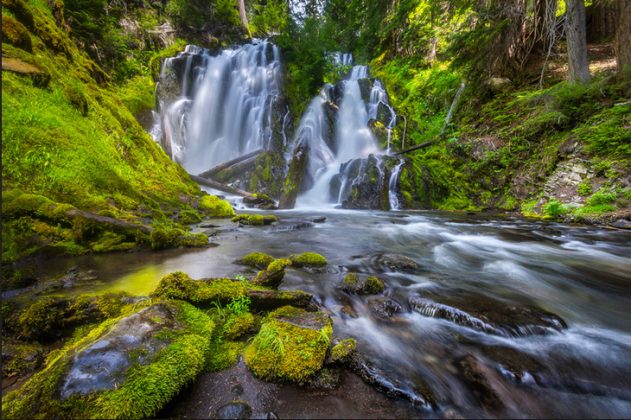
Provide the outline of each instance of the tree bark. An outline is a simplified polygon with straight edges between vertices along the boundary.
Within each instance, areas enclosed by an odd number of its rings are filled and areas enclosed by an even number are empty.
[[[247,159],[255,158],[265,150],[261,149],[258,149],[255,151],[247,154],[220,164],[210,169],[199,174],[198,176],[204,178],[210,178],[222,171],[240,163],[249,160]]]
[[[200,177],[189,173],[190,178],[194,181],[198,183],[221,191],[237,195],[244,197],[255,197],[252,193],[238,189],[211,179],[205,178]]]
[[[616,56],[619,76],[622,76],[624,71],[631,73],[631,1],[627,0],[618,0],[618,22],[616,36]]]
[[[590,79],[589,66],[587,56],[586,25],[586,12],[583,0],[566,0],[566,29],[569,75],[569,79],[570,83],[587,83]]]
[[[247,32],[249,37],[251,38],[251,33],[249,27],[246,11],[245,4],[245,0],[238,0],[238,6],[240,14],[240,18],[243,26]]]

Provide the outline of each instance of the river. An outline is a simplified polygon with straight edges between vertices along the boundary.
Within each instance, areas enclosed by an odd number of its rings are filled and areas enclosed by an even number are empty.
[[[378,376],[392,383],[411,399],[420,398],[401,415],[430,417],[438,415],[536,417],[627,417],[631,411],[631,232],[584,226],[576,226],[502,217],[433,212],[382,212],[329,210],[320,212],[278,211],[279,224],[262,227],[238,227],[230,221],[210,221],[216,226],[196,229],[210,230],[212,247],[201,250],[182,250],[96,255],[46,261],[37,268],[40,276],[51,278],[62,274],[75,265],[96,279],[63,293],[122,291],[138,295],[148,295],[163,275],[180,269],[194,278],[231,276],[248,273],[233,261],[247,253],[260,250],[277,257],[310,250],[325,255],[329,263],[325,272],[315,273],[289,269],[280,289],[301,289],[312,293],[334,319],[334,335],[341,338],[356,337],[359,351],[369,360]],[[339,287],[347,271],[378,275],[387,285],[381,298],[348,294]],[[419,265],[408,273],[393,268],[383,256],[406,255]],[[383,303],[386,297],[387,316],[375,310],[375,300]],[[306,222],[316,216],[326,216],[324,223]],[[310,412],[280,411],[279,417]],[[345,394],[349,405],[358,404],[351,395]],[[362,410],[350,414],[367,415]]]

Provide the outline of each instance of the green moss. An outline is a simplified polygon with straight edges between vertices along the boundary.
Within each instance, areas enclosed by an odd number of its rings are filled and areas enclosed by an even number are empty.
[[[130,315],[135,309],[131,309],[118,319],[111,319],[101,324],[80,340],[71,343],[48,357],[46,366],[43,371],[35,375],[20,389],[6,395],[3,401],[3,415],[14,418],[48,418],[52,417],[73,418],[137,418],[153,416],[202,370],[210,346],[209,337],[213,333],[214,324],[208,316],[185,302],[165,302],[170,311],[175,314],[179,328],[172,330],[170,343],[153,356],[149,364],[134,364],[127,371],[124,379],[115,389],[97,392],[86,395],[76,395],[64,400],[59,400],[59,390],[62,385],[65,373],[73,362],[75,354],[95,342],[112,328],[124,316]]]
[[[285,268],[293,264],[289,259],[276,259],[271,262],[265,270],[259,272],[253,282],[255,284],[267,287],[277,288],[280,284],[284,276],[285,272]]]
[[[163,277],[151,296],[157,297],[184,300],[206,308],[212,307],[215,302],[229,303],[233,300],[246,296],[248,290],[256,287],[250,284],[244,282],[227,279],[192,280],[188,275],[182,272],[176,272]]]
[[[578,194],[584,197],[588,196],[592,194],[592,190],[591,183],[587,180],[583,180],[578,186],[577,190]]]
[[[311,313],[291,307],[283,307],[269,314],[265,320],[259,332],[247,347],[244,354],[245,361],[248,367],[256,376],[265,380],[276,380],[298,382],[303,382],[322,368],[332,332],[331,322],[327,315],[322,313]],[[312,325],[303,327],[298,326],[301,321],[306,321],[305,326],[312,320]]]
[[[3,378],[9,378],[22,376],[38,369],[42,365],[44,358],[45,350],[41,345],[30,343],[26,343],[14,342],[10,340],[3,339],[2,347],[3,361]]]
[[[239,223],[245,225],[253,225],[258,226],[267,225],[275,222],[278,220],[276,216],[272,215],[247,214],[246,214],[241,214],[232,218],[232,222]]]
[[[118,234],[111,232],[105,232],[99,239],[99,240],[91,243],[89,248],[95,252],[126,251],[135,248],[137,244],[134,242],[128,242],[125,235]]]
[[[520,209],[522,214],[527,217],[534,217],[536,218],[541,216],[537,211],[536,209],[539,203],[539,199],[532,199],[534,200],[530,200],[522,202]]]
[[[201,222],[202,218],[197,211],[190,209],[186,209],[179,212],[177,219],[178,222],[185,225],[195,224]]]
[[[3,13],[2,16],[2,28],[3,42],[6,42],[26,51],[32,52],[32,45],[30,36],[28,30],[24,25],[13,18]]]
[[[357,343],[355,339],[350,338],[342,341],[332,347],[330,354],[330,358],[333,363],[340,363],[347,362],[352,357],[356,350]]]
[[[176,248],[181,246],[186,247],[202,247],[208,245],[208,237],[202,233],[195,234],[191,234],[177,228],[170,228],[161,226],[153,229],[150,235],[150,241],[152,249],[156,250],[172,248]]]
[[[253,328],[255,324],[255,320],[253,315],[248,312],[240,314],[231,316],[225,323],[223,329],[223,333],[226,338],[230,340],[234,340],[242,336],[247,333]]]
[[[230,204],[226,201],[219,198],[215,196],[209,195],[204,195],[199,199],[198,206],[199,210],[203,212],[207,215],[211,217],[231,217],[235,216],[234,210]]]
[[[327,264],[327,261],[325,257],[319,254],[312,252],[306,252],[299,254],[293,254],[288,257],[291,261],[292,266],[299,267],[321,267]]]
[[[237,263],[249,266],[254,268],[263,269],[267,267],[270,263],[274,261],[274,258],[267,254],[260,252],[255,252],[246,255],[237,261],[239,262]]]
[[[378,278],[374,276],[368,276],[365,281],[364,288],[368,294],[375,294],[380,293],[384,290],[385,286],[383,282]]]
[[[357,273],[349,273],[344,277],[343,282],[343,287],[347,290],[355,290],[359,285],[359,277]]]
[[[552,217],[559,217],[565,215],[568,211],[566,207],[561,203],[554,199],[543,205],[542,211],[545,216]]]

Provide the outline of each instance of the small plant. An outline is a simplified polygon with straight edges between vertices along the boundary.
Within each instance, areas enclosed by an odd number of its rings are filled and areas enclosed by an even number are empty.
[[[232,313],[236,315],[240,315],[249,312],[249,306],[251,302],[250,298],[246,296],[242,296],[237,298],[233,298],[227,307]]]
[[[565,215],[567,212],[567,208],[563,204],[558,201],[553,199],[543,206],[542,210],[545,215],[553,217],[557,217]]]
[[[226,313],[225,309],[221,304],[219,301],[213,301],[212,304],[215,308],[217,312],[220,319],[225,319],[226,315]]]
[[[594,194],[586,201],[589,206],[594,206],[607,204],[611,204],[616,201],[618,195],[614,192],[599,191]]]
[[[248,281],[248,279],[245,275],[241,274],[238,274],[234,276],[234,279],[238,281]]]
[[[584,197],[589,196],[592,192],[592,188],[590,182],[587,180],[583,180],[578,186],[577,190],[578,194]]]
[[[261,329],[258,334],[254,339],[253,343],[256,345],[259,350],[270,350],[274,353],[283,356],[285,353],[285,346],[279,330],[274,326],[269,324],[265,324]]]

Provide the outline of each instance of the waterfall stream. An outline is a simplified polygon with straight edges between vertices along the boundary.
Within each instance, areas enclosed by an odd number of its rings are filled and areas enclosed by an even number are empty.
[[[176,73],[175,80],[180,83],[178,97],[171,101],[162,99],[161,110],[163,145],[169,154],[190,173],[198,173],[218,164],[261,148],[269,149],[271,136],[271,117],[273,100],[280,95],[281,87],[280,60],[278,47],[266,41],[257,41],[237,48],[227,49],[214,56],[204,49],[190,45],[176,57],[166,59],[162,68],[160,84],[168,84],[170,75]]]

